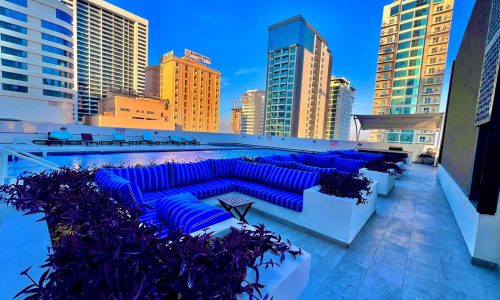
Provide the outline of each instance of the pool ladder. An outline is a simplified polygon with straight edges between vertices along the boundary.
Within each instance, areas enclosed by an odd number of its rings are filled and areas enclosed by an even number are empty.
[[[47,152],[44,148],[17,137],[16,136],[13,140],[12,146],[7,146],[4,148],[0,149],[0,184],[11,184],[14,178],[8,177],[8,165],[9,157],[23,159],[34,163],[40,166],[50,170],[60,170],[59,166],[43,157],[47,157]],[[33,154],[27,151],[17,149],[17,144],[24,144],[29,146],[40,151],[42,155],[42,157]]]

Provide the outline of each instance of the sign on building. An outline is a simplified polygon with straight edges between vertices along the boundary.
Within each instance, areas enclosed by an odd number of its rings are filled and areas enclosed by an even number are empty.
[[[189,49],[185,49],[185,57],[190,58],[203,63],[207,64],[211,64],[211,59],[208,57],[190,50]]]

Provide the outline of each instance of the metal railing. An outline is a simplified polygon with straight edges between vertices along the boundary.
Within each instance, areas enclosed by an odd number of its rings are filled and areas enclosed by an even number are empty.
[[[42,154],[43,158],[47,156],[47,152],[45,148],[42,147],[31,142],[25,140],[18,137],[15,137],[14,136],[12,145],[14,149],[14,151],[17,151],[17,145],[20,144],[24,144],[29,146],[32,148],[39,150]]]

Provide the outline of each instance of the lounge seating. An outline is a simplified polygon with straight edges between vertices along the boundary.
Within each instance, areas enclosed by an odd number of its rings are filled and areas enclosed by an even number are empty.
[[[35,144],[40,144],[49,146],[53,144],[59,145],[61,146],[63,145],[63,141],[62,140],[58,140],[50,139],[46,138],[48,139],[36,139],[32,140],[32,143]],[[48,134],[50,135],[50,131]]]
[[[123,134],[119,133],[114,133],[111,140],[100,140],[99,143],[101,145],[112,145],[116,143],[120,145],[121,146],[123,146],[123,144],[128,144],[130,147],[130,142],[126,140],[125,136]]]
[[[151,133],[152,132],[143,132],[142,135],[142,142],[146,143],[150,146],[155,145],[159,145],[159,143],[163,143],[155,139]]]
[[[94,145],[99,146],[99,142],[94,140],[92,134],[88,133],[82,133],[81,136],[81,141],[83,144],[84,142],[86,146],[96,144]]]
[[[186,143],[186,141],[182,138],[178,136],[169,136],[170,142],[170,143],[178,145],[178,146],[182,144],[183,145],[187,144]]]
[[[315,195],[304,198],[308,191],[318,188],[320,173],[283,168],[268,164],[253,163],[245,162],[240,159],[214,159],[195,163],[180,164],[174,163],[141,168],[128,168],[104,169],[97,172],[96,177],[97,184],[128,205],[145,207],[141,221],[164,225],[166,221],[165,228],[180,228],[184,230],[191,230],[189,226],[167,218],[171,213],[169,207],[180,207],[181,203],[174,203],[182,198],[166,198],[181,194],[189,193],[196,198],[211,205],[218,205],[217,196],[236,192],[252,197],[256,202],[252,208],[302,226],[339,241],[344,244],[349,244],[374,211],[377,189],[376,183],[372,184],[375,195],[370,197],[368,206],[362,205],[356,206],[356,199],[346,199],[341,202],[329,200],[330,195],[317,200]],[[339,207],[347,203],[349,216],[362,216],[353,228],[350,220],[340,229],[333,229],[325,221],[335,217],[341,224],[345,218],[337,216]],[[164,201],[168,207],[162,211],[153,209]],[[196,202],[191,198],[188,202]]]
[[[199,141],[192,137],[185,137],[183,138],[186,144],[196,145],[200,145],[201,143]]]
[[[262,163],[299,170],[318,173],[323,175],[327,175],[336,172],[344,174],[352,174],[350,173],[358,174],[360,169],[366,164],[364,160],[347,159],[334,155],[301,154],[292,154],[288,156],[270,156],[257,158],[257,161]]]
[[[35,144],[42,144],[50,146],[48,145],[56,144],[61,146],[64,144],[81,144],[81,140],[79,139],[74,139],[72,134],[70,132],[66,131],[54,131],[48,133],[48,138],[46,139],[36,139],[32,141]]]

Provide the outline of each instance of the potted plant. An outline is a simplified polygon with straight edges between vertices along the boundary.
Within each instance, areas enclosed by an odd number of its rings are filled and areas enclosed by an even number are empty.
[[[308,189],[304,191],[304,203],[308,202],[308,206],[315,210],[315,219],[323,221],[314,223],[316,227],[312,229],[333,238],[343,245],[348,247],[375,211],[376,206],[377,192],[378,184],[366,178],[357,176],[353,174],[347,175],[336,173],[333,174],[322,176],[318,186]],[[324,219],[327,215],[329,219]]]
[[[394,187],[395,185],[395,178],[400,177],[402,173],[402,169],[397,165],[393,163],[379,160],[376,161],[365,163],[365,167],[359,170],[360,175],[362,175],[370,179],[379,183],[378,188],[378,194],[380,195],[387,196]]]
[[[266,283],[261,281],[260,271],[269,267],[278,267],[286,257],[295,257],[303,253],[260,224],[250,229],[244,226],[237,229],[233,228],[225,236],[214,236],[210,231],[194,236],[173,230],[165,237],[157,236],[158,227],[143,224],[139,218],[142,212],[135,208],[124,206],[112,200],[109,194],[99,189],[94,182],[94,170],[64,168],[59,171],[25,175],[16,184],[0,186],[0,202],[31,215],[40,214],[44,225],[50,234],[51,254],[47,256],[41,276],[33,275],[30,266],[20,274],[32,282],[19,292],[18,296],[48,299],[69,298],[92,299],[153,299],[168,298],[199,299],[203,298],[224,299],[235,299],[244,294],[251,298],[265,298],[261,291]]]

